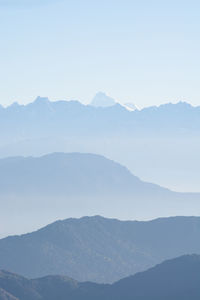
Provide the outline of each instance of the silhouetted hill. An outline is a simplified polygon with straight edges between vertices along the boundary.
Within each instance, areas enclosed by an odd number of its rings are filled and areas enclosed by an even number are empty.
[[[92,154],[70,153],[55,153],[36,158],[30,157],[15,157],[0,159],[0,191],[1,195],[9,195],[10,193],[16,195],[30,194],[39,196],[44,195],[67,196],[84,196],[109,195],[117,196],[119,193],[124,196],[129,195],[134,196],[134,194],[148,194],[150,198],[152,192],[159,193],[157,192],[169,193],[169,191],[156,185],[142,182],[140,179],[133,175],[123,166],[102,156]]]
[[[114,284],[111,291],[109,291],[110,295],[107,299],[123,299],[130,300],[134,299],[149,300],[188,300],[190,299],[195,300],[199,299],[200,295],[199,277],[200,273],[200,255],[187,255],[167,261],[150,269],[145,272],[136,274],[136,275],[122,280]]]
[[[32,282],[25,278],[16,274],[13,274],[9,272],[5,271],[0,271],[0,288],[7,292],[18,299],[21,300],[21,299],[25,300],[39,300],[43,298],[39,295],[39,294],[34,288],[32,284]]]
[[[2,271],[0,279],[0,286],[8,293],[16,297],[20,300],[64,300],[68,299],[73,300],[131,300],[161,300],[199,300],[200,294],[199,275],[200,277],[200,256],[194,255],[189,256],[183,256],[163,263],[153,268],[146,271],[124,279],[111,285],[103,285],[95,284],[90,282],[80,283],[67,277],[59,276],[49,276],[42,278],[32,280],[28,280],[18,275]],[[8,298],[1,298],[4,299],[10,299]],[[15,298],[10,298],[14,300]]]
[[[130,221],[121,221],[114,219],[108,219],[98,216],[95,217],[86,217],[79,219],[69,219],[62,221],[58,221],[32,233],[20,236],[13,236],[0,240],[0,268],[5,269],[21,274],[30,278],[43,276],[51,274],[57,274],[66,275],[81,281],[112,282],[127,276],[146,269],[164,260],[185,254],[200,253],[200,245],[199,241],[200,229],[200,217],[178,217],[162,219],[158,219],[146,222]]]
[[[10,218],[15,225],[16,232],[22,232],[25,225],[29,224],[31,232],[35,228],[50,222],[56,218],[65,218],[70,216],[77,217],[85,215],[93,215],[100,214],[105,216],[112,217],[135,219],[151,219],[159,216],[184,215],[193,215],[197,214],[200,208],[200,194],[190,194],[176,193],[157,185],[141,181],[138,177],[134,176],[128,169],[117,163],[99,155],[74,153],[69,154],[59,153],[55,153],[36,158],[30,157],[17,157],[2,159],[0,161],[0,203],[3,203],[0,213],[0,224],[2,219],[1,234],[5,234],[2,226],[6,226],[7,231],[11,226]],[[20,216],[20,222],[18,222],[17,216]],[[6,217],[9,213],[9,219]]]

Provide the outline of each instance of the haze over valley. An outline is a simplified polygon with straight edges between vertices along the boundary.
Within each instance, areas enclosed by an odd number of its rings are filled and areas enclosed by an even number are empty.
[[[99,106],[84,105],[77,101],[58,101],[52,102],[45,98],[38,97],[34,102],[24,106],[16,103],[6,108],[0,107],[0,125],[3,129],[0,134],[0,157],[15,156],[39,156],[54,152],[77,152],[94,153],[103,155],[124,165],[134,174],[146,181],[155,183],[179,192],[200,192],[199,187],[199,160],[200,142],[199,138],[200,124],[200,107],[194,107],[187,103],[167,104],[156,107],[150,107],[140,110],[134,109],[130,110],[125,106],[118,103],[106,95],[100,93]]]
[[[199,119],[200,109],[185,103],[171,104],[139,110],[134,105],[117,103],[114,99],[99,92],[90,105],[84,105],[77,101],[58,101],[52,102],[45,98],[38,97],[34,102],[27,105],[14,104],[10,106],[0,108],[0,124],[5,130],[1,131],[0,166],[0,270],[0,300],[44,300],[67,299],[71,300],[88,299],[139,299],[166,299],[187,300],[192,288],[192,300],[198,299],[200,292],[198,283],[200,246],[198,237],[200,229],[200,195],[199,191],[198,162],[195,158],[198,154],[200,124]],[[183,170],[187,171],[189,165],[191,174],[187,172],[186,183],[182,179],[179,187],[177,173],[184,175]],[[192,185],[194,192],[187,192]],[[182,163],[176,160],[176,154]],[[166,184],[160,184],[165,178]],[[145,177],[152,179],[146,182]],[[188,143],[192,143],[188,149]]]
[[[200,300],[200,83],[200,1],[118,0],[0,0],[0,222],[0,300]]]
[[[109,217],[116,217],[121,219],[144,220],[165,216],[186,215],[198,215],[200,210],[200,193],[177,193],[152,183],[143,182],[123,166],[102,156],[91,154],[69,153],[55,153],[36,158],[32,157],[15,157],[0,159],[0,202],[2,206],[0,213],[1,226],[0,235],[3,236],[10,234],[21,233],[36,229],[58,218],[75,217],[100,214]],[[7,219],[8,214],[13,217]]]

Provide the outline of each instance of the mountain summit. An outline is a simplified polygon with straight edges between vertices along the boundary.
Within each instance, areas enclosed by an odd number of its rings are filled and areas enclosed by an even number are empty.
[[[112,98],[108,96],[104,93],[102,92],[98,92],[93,99],[90,104],[91,105],[97,107],[108,107],[112,106],[116,104],[116,101]]]

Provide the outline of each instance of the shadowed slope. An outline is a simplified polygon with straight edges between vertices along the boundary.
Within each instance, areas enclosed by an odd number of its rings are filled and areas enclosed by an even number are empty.
[[[49,276],[42,278],[31,280],[27,280],[18,275],[5,272],[1,272],[0,285],[5,288],[7,295],[11,294],[17,296],[19,300],[64,300],[68,299],[73,300],[122,300],[120,299],[129,300],[161,300],[198,300],[200,296],[200,287],[199,283],[200,269],[200,256],[194,255],[189,256],[183,256],[163,263],[153,268],[146,271],[124,279],[111,285],[101,285],[88,282],[80,283],[67,277],[57,276]],[[14,296],[10,298],[4,298],[7,300],[15,300]]]
[[[200,217],[178,217],[154,220],[148,222],[126,221],[121,221],[114,219],[108,219],[97,216],[95,217],[86,217],[79,219],[69,219],[62,221],[58,221],[30,234],[5,238],[0,240],[0,268],[9,270],[32,278],[52,274],[57,274],[66,275],[81,281],[112,282],[139,271],[142,271],[164,260],[185,254],[200,253],[200,245],[199,241],[200,229]]]

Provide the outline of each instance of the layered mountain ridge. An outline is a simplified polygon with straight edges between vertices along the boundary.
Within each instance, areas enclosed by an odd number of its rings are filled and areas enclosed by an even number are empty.
[[[199,134],[200,130],[200,107],[194,107],[187,103],[168,104],[157,107],[152,107],[131,111],[118,103],[108,107],[96,107],[89,105],[84,105],[77,101],[56,101],[52,102],[47,98],[38,97],[35,102],[24,105],[20,105],[16,103],[6,108],[0,107],[0,125],[2,129],[0,133],[0,157],[15,156],[39,156],[53,152],[83,152],[101,154],[121,163],[146,181],[154,182],[178,191],[199,191],[198,179],[199,171],[198,154],[200,150]]]
[[[144,222],[134,221],[120,221],[116,219],[108,219],[98,216],[92,217],[85,217],[78,219],[71,218],[53,223],[37,231],[27,234],[19,236],[11,236],[0,240],[0,269],[4,269],[21,274],[27,277],[32,278],[57,274],[68,276],[76,279],[80,281],[93,281],[103,283],[113,282],[130,275],[147,269],[167,259],[171,259],[186,254],[200,254],[199,233],[200,235],[200,217],[173,217]]]
[[[200,272],[200,256],[196,255],[187,255],[172,260],[166,261],[146,271],[124,279],[117,282],[111,285],[102,285],[89,282],[80,283],[70,278],[62,276],[49,276],[37,279],[29,280],[19,275],[3,271],[0,272],[0,300],[58,300],[64,300],[68,299],[73,300],[103,300],[101,299],[108,300],[139,300],[137,299],[146,300],[189,300],[198,300],[200,296],[199,278]]]
[[[197,215],[200,208],[200,193],[177,193],[152,183],[144,182],[132,174],[128,169],[121,165],[100,155],[81,153],[54,153],[39,157],[15,157],[0,159],[0,203],[2,207],[0,212],[1,236],[13,233],[12,225],[7,217],[8,214],[15,224],[15,233],[24,231],[25,226],[29,231],[42,226],[58,218],[75,217],[100,214],[109,217],[115,217],[121,219],[151,219],[159,216],[188,215]],[[6,225],[7,233],[4,231]]]

